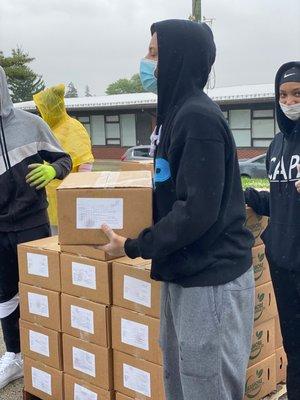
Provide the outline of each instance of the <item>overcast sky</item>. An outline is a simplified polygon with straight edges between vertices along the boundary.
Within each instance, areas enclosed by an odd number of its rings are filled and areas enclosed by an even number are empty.
[[[73,81],[79,90],[79,94],[83,95],[85,86],[89,84],[92,94],[103,95],[108,84],[122,77],[129,77],[138,71],[140,59],[146,52],[150,37],[149,28],[152,22],[170,18],[187,18],[191,12],[192,0],[0,0],[0,48],[7,56],[11,49],[19,45],[37,60],[31,65],[37,73],[42,74],[47,86],[62,82],[67,83]],[[225,86],[273,82],[275,72],[283,62],[300,59],[300,0],[202,0],[202,13],[207,18],[214,18],[213,29],[217,46],[216,81],[218,87]]]

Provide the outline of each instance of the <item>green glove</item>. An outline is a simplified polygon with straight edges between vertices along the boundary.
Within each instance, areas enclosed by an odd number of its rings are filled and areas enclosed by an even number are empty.
[[[37,190],[44,188],[47,185],[56,177],[56,170],[51,165],[41,164],[37,164],[39,163],[35,164],[28,165],[28,169],[32,171],[28,173],[26,177],[26,182],[29,183],[31,187],[35,186]]]

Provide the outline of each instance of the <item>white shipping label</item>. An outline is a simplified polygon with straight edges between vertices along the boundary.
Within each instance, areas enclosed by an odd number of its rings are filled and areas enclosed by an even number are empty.
[[[29,330],[29,340],[30,350],[37,353],[45,356],[48,357],[50,356],[49,345],[49,338],[48,336],[35,331]]]
[[[79,307],[72,305],[71,306],[71,325],[73,328],[93,334],[94,334],[94,312],[90,310]]]
[[[98,396],[97,393],[93,392],[90,390],[76,383],[75,382],[74,389],[74,400],[98,400]]]
[[[48,261],[48,257],[45,255],[38,254],[32,253],[27,253],[27,268],[28,274],[35,275],[43,277],[49,277]]]
[[[29,312],[36,315],[49,318],[49,313],[48,298],[47,296],[29,292],[28,294],[28,298]]]
[[[76,207],[76,229],[100,229],[102,224],[107,224],[113,229],[123,229],[123,198],[77,198]]]
[[[33,367],[31,368],[32,382],[32,386],[36,389],[41,391],[51,396],[52,394],[51,379],[51,375],[45,372],[40,370]]]
[[[122,318],[121,321],[121,339],[123,343],[139,348],[144,350],[149,351],[149,326],[142,324]]]
[[[142,394],[146,396],[151,397],[151,380],[150,373],[147,372],[126,364],[123,364],[123,383],[124,387]]]
[[[151,284],[145,281],[138,279],[125,275],[124,280],[123,295],[124,299],[140,304],[146,307],[151,308]]]
[[[93,377],[96,377],[96,372],[95,355],[91,353],[75,347],[73,347],[73,367],[74,369]]]
[[[72,283],[75,285],[95,290],[96,288],[96,268],[93,266],[79,263],[75,262],[72,262]]]

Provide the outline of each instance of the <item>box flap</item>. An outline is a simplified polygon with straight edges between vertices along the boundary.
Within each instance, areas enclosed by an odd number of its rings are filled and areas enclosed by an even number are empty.
[[[114,263],[118,263],[134,267],[135,268],[139,268],[149,270],[151,270],[151,260],[146,260],[141,258],[131,259],[128,257],[124,257],[114,260]]]
[[[58,188],[58,190],[66,189],[85,188],[151,188],[152,184],[151,171],[121,171],[117,172],[113,171],[104,171],[102,172],[87,172],[83,174],[79,173],[73,173],[69,174]]]
[[[40,239],[33,241],[23,243],[18,246],[19,247],[29,247],[35,249],[50,250],[58,252],[60,252],[60,246],[58,243],[58,236],[51,236],[53,237],[49,237]]]

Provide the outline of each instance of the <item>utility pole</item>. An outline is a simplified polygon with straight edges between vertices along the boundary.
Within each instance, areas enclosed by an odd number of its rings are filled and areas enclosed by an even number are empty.
[[[192,14],[191,19],[196,22],[201,22],[202,18],[201,11],[201,0],[192,0]]]

